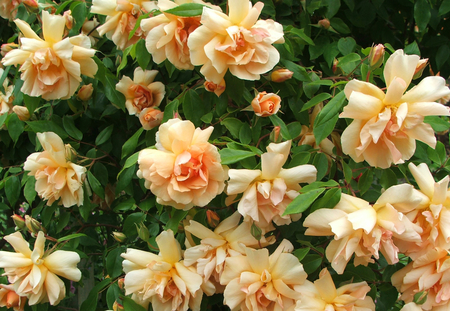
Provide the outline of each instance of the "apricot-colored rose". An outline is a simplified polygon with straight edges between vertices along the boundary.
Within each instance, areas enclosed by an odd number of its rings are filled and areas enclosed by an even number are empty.
[[[39,196],[45,200],[48,200],[47,205],[51,205],[55,201],[60,200],[59,204],[61,204],[65,207],[69,207],[75,204],[79,206],[83,204],[83,191],[82,184],[85,178],[86,168],[75,164],[66,159],[71,158],[73,150],[71,150],[70,145],[65,145],[59,136],[52,132],[38,133],[37,136],[44,150],[43,152],[37,152],[30,155],[24,164],[24,170],[29,171],[28,175],[34,176],[36,180],[35,189]]]
[[[19,120],[24,121],[28,121],[30,118],[30,114],[28,108],[27,108],[23,106],[16,105],[15,107],[14,105],[12,109],[14,113],[16,113],[19,119]]]
[[[276,48],[271,44],[284,42],[282,25],[272,20],[257,20],[265,4],[258,2],[252,7],[250,0],[228,0],[229,15],[204,7],[201,19],[202,25],[192,32],[188,39],[188,44],[191,54],[191,61],[194,66],[202,65],[201,72],[207,80],[219,84],[228,70],[238,78],[246,80],[258,80],[261,74],[268,72],[278,63],[280,56]]]
[[[2,61],[5,66],[20,64],[21,78],[24,82],[21,91],[30,96],[41,96],[46,100],[70,98],[76,91],[81,81],[81,73],[92,78],[97,71],[97,66],[95,62],[92,58],[96,51],[90,48],[90,42],[89,38],[83,35],[63,39],[63,34],[65,30],[65,18],[62,16],[51,15],[46,11],[42,11],[42,24],[44,40],[38,37],[36,33],[32,30],[29,24],[21,20],[15,20],[16,24],[24,36],[20,39],[21,45],[19,49],[12,50],[6,54]]]
[[[276,94],[272,93],[268,93],[264,91],[265,92],[258,93],[256,97],[252,100],[251,105],[254,111],[257,116],[266,117],[277,113],[281,105],[281,98]]]
[[[155,1],[131,0],[93,0],[91,9],[91,13],[95,13],[107,16],[105,24],[101,25],[97,30],[100,35],[106,34],[107,37],[115,43],[118,49],[122,50],[136,43],[140,39],[144,37],[144,33],[139,26],[133,35],[129,40],[130,33],[135,27],[137,20],[141,15],[151,11],[157,9]]]
[[[17,14],[18,8],[18,6],[22,3],[31,8],[38,8],[38,4],[36,0],[0,0],[0,16],[5,19],[11,20],[15,18]]]
[[[288,69],[282,68],[283,69],[278,69],[272,72],[271,75],[271,81],[278,83],[284,82],[285,81],[291,79],[294,73]]]
[[[222,81],[218,84],[216,84],[210,81],[205,81],[204,84],[205,89],[209,92],[213,92],[219,97],[224,92],[226,88],[226,84],[224,79],[222,79]]]
[[[148,108],[144,108],[139,115],[139,119],[143,128],[146,130],[150,130],[160,125],[162,121],[164,114],[165,113],[159,110],[160,109]]]
[[[157,70],[143,70],[139,67],[137,67],[134,72],[134,79],[132,80],[126,76],[123,77],[116,86],[116,89],[124,95],[126,99],[126,107],[130,115],[140,114],[143,109],[158,107],[165,95],[165,86],[160,82],[153,82],[158,72]]]
[[[12,284],[7,285],[3,284],[0,284],[0,307],[13,308],[14,311],[23,311],[26,303],[27,298],[25,297],[21,297],[15,292],[14,287]]]
[[[213,130],[213,126],[203,130],[196,128],[192,122],[178,119],[172,119],[161,125],[156,135],[156,149],[145,149],[140,152],[138,160],[139,165],[138,178],[145,178],[145,187],[149,189],[156,195],[158,204],[170,205],[178,209],[188,210],[194,206],[204,206],[223,191],[226,174],[224,167],[220,163],[220,156],[216,147],[208,142],[209,138]]]

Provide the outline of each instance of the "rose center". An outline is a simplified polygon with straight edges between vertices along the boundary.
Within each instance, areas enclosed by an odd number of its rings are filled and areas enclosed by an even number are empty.
[[[133,104],[139,111],[140,113],[143,109],[154,106],[153,105],[153,96],[152,92],[142,85],[137,84],[130,87],[131,90],[134,94]]]

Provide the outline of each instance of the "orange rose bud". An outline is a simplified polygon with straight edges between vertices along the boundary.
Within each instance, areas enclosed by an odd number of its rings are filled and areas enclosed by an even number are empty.
[[[383,62],[385,50],[385,48],[383,44],[377,44],[376,46],[372,46],[372,47],[369,54],[369,64],[372,70],[377,68],[380,67]]]
[[[335,75],[338,69],[338,67],[339,61],[335,58],[333,62],[332,70],[334,74],[335,72]]]
[[[208,211],[207,209],[206,214],[208,225],[212,228],[216,228],[220,222],[220,218],[216,212],[209,210]]]
[[[28,108],[27,108],[23,106],[15,105],[17,106],[13,106],[12,110],[16,113],[19,119],[19,120],[24,121],[28,121],[30,118],[30,114]]]
[[[323,19],[318,22],[318,24],[319,26],[325,29],[329,29],[330,27],[330,21],[326,18]]]
[[[120,289],[123,290],[124,288],[124,278],[119,278],[117,282],[119,283],[117,283]]]
[[[32,8],[38,8],[38,2],[34,0],[22,0],[22,4],[23,3],[29,7]]]
[[[413,78],[414,79],[420,78],[425,68],[428,64],[428,58],[424,59],[420,59],[416,67]]]
[[[116,300],[113,305],[113,311],[120,311],[124,310],[124,309],[123,305],[119,304]]]
[[[69,11],[65,11],[63,15],[66,21],[65,22],[66,28],[70,30],[71,28],[72,30],[73,24],[73,18],[71,14],[71,10],[67,10]]]
[[[88,101],[91,97],[93,92],[93,88],[92,83],[91,83],[87,85],[83,85],[78,92],[77,95],[78,98],[83,101]]]
[[[292,78],[292,77],[294,73],[291,71],[287,69],[280,69],[273,71],[271,74],[271,81],[278,83],[280,83]]]
[[[143,109],[139,115],[139,119],[143,128],[146,130],[150,130],[160,125],[162,121],[164,114],[164,112],[163,112],[158,109],[153,108],[149,107],[151,108],[147,108]]]
[[[218,97],[225,91],[226,87],[225,81],[223,78],[222,81],[218,84],[216,84],[210,81],[205,81],[204,84],[205,89],[210,92],[214,92]]]
[[[257,116],[266,117],[277,113],[281,105],[281,98],[276,94],[272,93],[268,93],[264,91],[256,95],[256,97],[252,100],[251,105],[254,111]]]
[[[282,136],[280,134],[281,129],[280,126],[275,126],[273,130],[270,134],[270,141],[274,142],[275,143],[280,143],[282,139]]]

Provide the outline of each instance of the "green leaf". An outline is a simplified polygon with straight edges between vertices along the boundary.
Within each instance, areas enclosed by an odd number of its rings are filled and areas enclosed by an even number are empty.
[[[340,185],[335,181],[333,180],[329,180],[324,182],[320,181],[316,181],[308,185],[307,185],[300,189],[299,193],[304,193],[317,189],[327,187],[335,187]]]
[[[94,192],[103,200],[105,199],[105,196],[104,189],[96,177],[88,170],[87,173],[89,184]]]
[[[398,184],[398,180],[396,175],[392,169],[388,168],[383,170],[382,173],[380,180],[380,185],[385,189],[387,189],[392,186]]]
[[[189,212],[190,211],[185,211],[176,209],[172,209],[172,214],[168,222],[166,223],[165,230],[173,230],[171,231],[176,232],[178,231],[178,227],[183,219],[184,219]]]
[[[439,47],[436,53],[435,60],[436,60],[437,70],[441,69],[444,64],[445,64],[449,57],[450,52],[450,48],[449,46],[444,44]]]
[[[162,122],[163,123],[167,122],[170,119],[174,118],[175,113],[177,113],[180,102],[179,103],[178,99],[175,99],[175,100],[171,102],[166,106],[164,110],[164,114]]]
[[[108,289],[106,294],[106,298],[109,310],[113,310],[113,306],[117,299],[119,297],[122,292],[117,283],[113,283]]]
[[[118,79],[112,74],[98,58],[94,56],[94,59],[98,66],[98,69],[95,78],[99,80],[103,84],[106,97],[116,106],[123,110],[125,109],[125,98],[123,94],[116,90],[116,84],[118,83]]]
[[[116,278],[122,274],[122,262],[124,259],[120,256],[124,251],[123,247],[118,247],[118,248],[111,250],[108,254],[106,258],[106,267],[108,275],[112,278]]]
[[[371,169],[367,169],[362,175],[359,179],[358,183],[358,187],[360,191],[361,196],[362,195],[369,189],[373,182],[373,170]]]
[[[63,125],[65,130],[69,135],[77,140],[82,140],[83,136],[83,133],[75,126],[73,117],[65,115],[63,118]]]
[[[270,115],[269,118],[274,126],[279,126],[281,130],[281,134],[284,139],[286,140],[290,140],[292,139],[290,135],[289,131],[286,125],[283,120],[276,115],[274,114],[275,115]]]
[[[308,275],[311,274],[318,269],[321,265],[323,260],[322,258],[323,257],[318,254],[309,254],[305,256],[305,257],[302,261],[302,263],[304,270]]]
[[[205,103],[201,99],[197,92],[193,89],[190,89],[183,98],[182,106],[185,117],[192,122],[196,126],[201,126],[202,122],[201,121],[201,117],[208,112],[205,108]]]
[[[5,182],[5,190],[6,196],[9,202],[11,207],[14,207],[20,196],[21,191],[21,187],[19,177],[14,175],[11,175]]]
[[[221,121],[221,125],[224,125],[228,130],[234,138],[239,139],[239,133],[241,128],[243,124],[243,122],[236,118],[227,118]]]
[[[41,98],[39,97],[32,97],[25,94],[24,93],[23,98],[24,103],[28,110],[30,114],[31,116],[37,108],[41,105]]]
[[[443,0],[443,1],[440,6],[439,9],[438,15],[441,16],[449,12],[450,12],[450,0]]]
[[[351,33],[351,31],[350,29],[341,18],[333,17],[330,21],[331,27],[334,29],[338,32],[343,34],[347,34]]]
[[[100,132],[96,138],[95,143],[97,146],[102,144],[108,141],[108,140],[111,136],[115,125],[111,124]]]
[[[302,261],[307,254],[309,253],[310,249],[310,247],[306,247],[304,248],[300,248],[295,250],[292,254],[296,256],[300,262],[301,261]]]
[[[86,234],[82,233],[76,233],[74,234],[73,234],[63,237],[59,239],[58,238],[58,243],[69,240],[73,239],[87,236]]]
[[[340,91],[333,99],[329,101],[319,113],[315,119],[313,133],[316,139],[316,143],[318,144],[329,135],[331,134],[338,119],[340,111],[345,101],[345,95],[343,91]]]
[[[71,212],[66,212],[65,208],[60,208],[59,211],[60,214],[59,215],[57,224],[56,229],[57,229],[57,233],[61,232],[67,225],[69,223],[71,214],[69,213]]]
[[[220,156],[222,165],[227,165],[235,163],[247,158],[254,156],[255,156],[255,153],[253,152],[242,150],[237,150],[228,148],[224,148],[219,151]]]
[[[341,5],[340,0],[324,0],[323,3],[326,4],[327,7],[326,18],[330,19],[338,12]]]
[[[125,158],[127,156],[132,152],[134,151],[138,143],[140,137],[145,128],[141,127],[136,133],[132,135],[132,137],[127,140],[122,147],[122,152],[121,159]]]
[[[424,32],[430,20],[431,16],[431,8],[427,0],[416,0],[414,3],[414,18],[417,25],[419,29],[419,32]]]
[[[24,122],[20,120],[19,119],[17,115],[18,114],[12,113],[14,114],[10,114],[6,122],[7,127],[8,129],[8,133],[12,140],[16,143],[22,133],[23,133],[24,129]]]
[[[129,297],[121,296],[123,304],[124,310],[143,311],[147,311],[146,309],[134,301],[130,298]]]
[[[327,156],[323,153],[316,153],[312,164],[317,168],[317,176],[316,180],[321,180],[326,174],[328,170],[328,160]]]
[[[434,131],[437,132],[443,132],[449,129],[450,127],[450,122],[449,122],[447,117],[433,116],[425,116],[424,118],[424,122],[430,124]]]
[[[0,127],[2,127],[6,120],[8,116],[8,113],[3,113],[5,114],[0,115]]]
[[[150,62],[151,58],[151,56],[146,48],[145,41],[146,40],[142,39],[138,41],[136,45],[136,59],[140,67],[145,70]]]
[[[288,31],[291,33],[297,36],[308,44],[310,45],[314,45],[314,43],[312,39],[307,35],[305,34],[304,29],[300,29],[293,27]]]
[[[28,178],[26,184],[25,182],[24,191],[24,196],[28,203],[31,205],[34,201],[37,194],[36,190],[35,189],[35,185],[36,181],[34,177],[30,177],[31,178]]]
[[[305,68],[288,60],[283,60],[282,58],[281,62],[285,67],[294,73],[293,75],[294,79],[305,82],[311,82],[311,79],[307,72]]]
[[[315,96],[310,100],[304,104],[300,112],[307,110],[312,107],[313,107],[321,102],[322,102],[330,98],[331,98],[331,94],[325,93],[320,93]]]
[[[97,304],[99,300],[98,297],[99,291],[103,289],[112,282],[110,278],[108,278],[93,286],[95,287],[91,289],[89,294],[86,300],[81,304],[80,309],[80,310],[87,311],[95,311],[97,308]],[[137,309],[126,309],[129,310],[139,310]]]
[[[72,33],[77,32],[80,30],[86,18],[87,12],[86,13],[87,9],[86,3],[80,1],[76,3],[72,4],[70,10],[71,10],[71,14],[75,22],[72,29],[71,30]]]
[[[58,125],[52,121],[48,120],[41,120],[37,121],[27,121],[26,124],[31,128],[33,132],[38,133],[49,132],[53,132],[55,133],[63,139],[67,138],[68,136],[65,130]]]
[[[166,13],[172,14],[178,16],[187,17],[191,17],[198,16],[202,15],[204,5],[196,3],[186,3],[179,5],[174,8],[167,10],[163,12]]]
[[[118,180],[116,188],[116,194],[120,193],[123,190],[130,184],[132,180],[135,175],[136,169],[135,170],[135,165],[132,166],[124,170],[123,173],[118,176]]]
[[[353,38],[349,37],[345,37],[347,38],[341,38],[338,42],[338,48],[339,50],[344,56],[349,54],[355,51],[356,46],[356,42]]]
[[[353,173],[352,170],[348,164],[344,162],[342,162],[344,175],[345,181],[348,183],[350,183],[353,177]]]
[[[140,212],[137,212],[130,215],[125,219],[123,227],[123,232],[131,241],[135,239],[138,235],[135,224],[140,224],[140,223],[145,221],[146,216],[145,214]]]
[[[325,192],[324,196],[315,202],[311,208],[310,211],[311,212],[321,208],[332,208],[336,206],[339,202],[341,198],[341,193],[342,193],[340,188],[332,188]]]
[[[126,169],[136,164],[137,163],[140,151],[138,151],[128,158],[127,159],[121,171],[118,173],[117,178],[118,179],[122,172]]]
[[[320,194],[324,192],[326,190],[323,188],[318,188],[320,189],[315,189],[305,193],[300,194],[287,206],[285,211],[283,214],[283,216],[291,214],[300,213],[304,212],[305,210],[309,208],[312,203],[318,198]]]

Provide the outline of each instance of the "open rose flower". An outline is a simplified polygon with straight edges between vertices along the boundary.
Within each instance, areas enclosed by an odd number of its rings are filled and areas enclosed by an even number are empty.
[[[164,311],[186,311],[189,309],[196,311],[200,310],[200,305],[203,294],[201,287],[202,283],[202,277],[196,273],[194,269],[186,267],[183,263],[182,258],[182,252],[178,241],[175,239],[172,230],[164,231],[155,239],[160,251],[159,255],[135,249],[128,248],[126,252],[120,255],[125,259],[123,262],[123,269],[126,274],[124,282],[125,290],[126,295],[133,294],[132,299],[147,308],[148,304],[151,303],[153,310]]]
[[[172,119],[160,126],[157,135],[156,149],[145,149],[140,152],[138,160],[139,165],[138,178],[145,178],[145,187],[151,190],[157,197],[157,202],[163,205],[170,205],[176,208],[187,210],[195,206],[204,206],[224,190],[226,173],[220,162],[220,156],[216,147],[208,142],[209,138],[213,130],[213,126],[205,129],[196,128],[192,122],[178,119]]]
[[[281,98],[276,94],[272,93],[268,93],[264,91],[257,94],[255,98],[252,100],[251,105],[254,111],[257,116],[266,117],[277,113],[281,106]]]
[[[271,44],[284,42],[282,25],[272,20],[258,20],[264,4],[260,1],[252,7],[250,0],[228,0],[229,15],[204,7],[201,19],[201,26],[191,33],[188,40],[188,45],[191,52],[191,61],[194,66],[202,65],[201,72],[207,80],[219,84],[228,70],[236,77],[246,80],[258,80],[261,74],[268,72],[278,63],[280,56],[276,48]]]
[[[20,40],[21,45],[19,49],[10,50],[1,61],[5,66],[14,65],[20,65],[21,78],[24,82],[21,91],[30,96],[41,96],[46,100],[70,98],[76,91],[81,81],[81,74],[88,76],[93,78],[98,68],[96,63],[92,58],[96,52],[91,48],[89,37],[82,35],[62,39],[65,28],[65,18],[61,16],[52,15],[46,11],[42,11],[42,18],[43,40],[31,29],[30,25],[23,21],[18,19],[14,21],[20,30],[23,36]]]
[[[158,72],[157,70],[143,70],[139,67],[137,67],[134,72],[134,78],[132,81],[129,77],[125,76],[116,84],[116,89],[124,95],[126,99],[126,107],[130,115],[139,115],[144,108],[154,108],[159,106],[165,94],[165,86],[160,82],[153,82]]]
[[[56,201],[60,200],[59,204],[61,204],[65,207],[69,207],[75,204],[79,206],[83,204],[83,191],[82,184],[85,178],[86,168],[75,164],[68,160],[73,151],[69,145],[65,145],[59,136],[52,132],[46,132],[44,133],[38,133],[37,136],[44,150],[43,152],[37,152],[30,155],[24,164],[24,170],[29,171],[28,175],[34,176],[36,180],[35,189],[39,196],[45,200],[48,200],[47,205],[51,205]]]
[[[142,20],[140,25],[146,34],[146,47],[148,51],[152,56],[152,60],[158,64],[162,63],[166,59],[177,68],[181,70],[191,70],[195,67],[191,64],[190,57],[190,52],[187,44],[189,35],[200,25],[200,16],[184,17],[164,12],[176,7],[181,4],[188,3],[197,3],[209,6],[215,10],[220,10],[220,8],[204,2],[200,0],[177,0],[173,1],[165,0],[159,0],[157,5],[159,9],[163,14],[157,16]]]
[[[216,96],[220,97],[220,95],[224,92],[226,88],[226,84],[224,79],[223,78],[219,85],[212,82],[208,81],[205,81],[204,84],[205,90],[207,90],[209,92],[214,92]]]
[[[258,250],[250,248],[246,248],[246,256],[235,256],[227,258],[224,270],[221,277],[221,284],[226,285],[224,293],[224,304],[228,305],[231,310],[254,311],[270,310],[277,311],[290,311],[294,310],[295,304],[300,297],[300,292],[295,290],[295,286],[303,284],[307,277],[302,265],[295,256],[289,253],[293,250],[293,245],[287,240],[283,240],[274,252],[269,257],[269,253],[266,248]]]
[[[137,20],[141,15],[157,9],[155,1],[135,0],[93,0],[91,9],[91,13],[101,14],[107,16],[105,24],[104,24],[97,28],[98,33],[102,35],[106,34],[107,37],[114,42],[118,49],[123,50],[139,41],[139,39],[144,38],[144,33],[139,26],[129,40],[130,32],[135,28]]]
[[[34,249],[30,251],[29,243],[25,241],[22,235],[18,231],[3,238],[14,248],[15,252],[0,251],[0,268],[4,268],[4,275],[8,277],[8,281],[12,284],[16,293],[20,296],[24,296],[28,298],[28,305],[34,305],[43,302],[49,301],[51,305],[57,305],[65,296],[65,287],[64,283],[58,276],[77,282],[81,279],[81,271],[76,267],[81,258],[76,252],[59,250],[50,253],[44,250],[45,244],[45,237],[43,232],[39,231],[34,245]]]
[[[310,183],[316,180],[317,169],[312,165],[301,165],[288,169],[281,168],[287,160],[290,152],[291,141],[287,141],[279,144],[271,143],[267,148],[267,152],[261,155],[261,170],[235,169],[230,169],[228,173],[230,178],[226,191],[229,196],[226,203],[231,203],[238,193],[243,193],[238,204],[238,210],[240,214],[244,216],[244,221],[254,221],[264,232],[272,230],[272,221],[278,225],[283,225],[288,224],[300,218],[302,214],[283,215],[287,205],[293,201],[293,199],[299,195],[298,191],[301,189],[300,183]]]
[[[319,209],[307,216],[302,226],[308,227],[305,235],[322,236],[334,235],[334,239],[330,243],[326,250],[326,256],[337,273],[342,274],[351,257],[355,254],[354,265],[366,265],[373,262],[372,256],[378,259],[380,251],[390,265],[398,262],[398,249],[392,240],[393,236],[399,239],[411,242],[420,242],[422,229],[418,226],[413,224],[404,214],[413,210],[419,205],[422,199],[421,195],[410,184],[401,184],[387,189],[379,198],[373,206],[365,200],[342,193],[340,202],[332,209]]]
[[[366,311],[375,311],[375,305],[372,298],[366,295],[371,289],[367,282],[352,283],[344,285],[338,288],[337,289],[328,270],[325,268],[319,273],[319,279],[313,283],[307,280],[301,285],[295,287],[296,290],[301,293],[301,298],[297,302],[295,309],[295,311],[335,311],[353,310]]]
[[[445,79],[438,76],[426,77],[416,86],[405,93],[412,79],[420,59],[418,55],[405,55],[403,50],[397,50],[387,61],[384,70],[384,76],[387,88],[386,93],[371,83],[355,80],[350,81],[345,87],[344,91],[349,102],[339,117],[355,119],[343,132],[341,140],[343,152],[351,156],[354,161],[359,162],[366,161],[373,167],[388,168],[392,164],[399,164],[410,158],[414,154],[416,146],[415,140],[419,140],[434,148],[436,144],[434,132],[430,125],[423,122],[425,116],[439,115],[450,116],[449,108],[435,101],[450,94],[450,90],[445,84]]]

